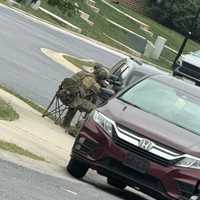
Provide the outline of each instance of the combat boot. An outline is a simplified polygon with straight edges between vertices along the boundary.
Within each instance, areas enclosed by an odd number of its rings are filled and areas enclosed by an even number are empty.
[[[75,126],[70,126],[72,127],[67,127],[65,130],[65,132],[74,137],[76,137],[78,134],[80,130],[79,128]]]

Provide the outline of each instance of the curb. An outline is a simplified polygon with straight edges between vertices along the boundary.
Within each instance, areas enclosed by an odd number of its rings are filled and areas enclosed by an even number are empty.
[[[52,176],[58,178],[68,181],[73,182],[71,183],[76,183],[77,181],[67,176],[66,175],[65,171],[64,166],[60,166],[55,164],[41,161],[35,160],[32,159],[18,154],[6,151],[1,149],[0,155],[0,159],[2,160],[13,164],[26,169],[36,171],[34,172],[40,173],[44,175]]]
[[[42,7],[39,7],[39,11],[40,10],[45,13],[49,15],[59,21],[60,21],[68,26],[69,26],[73,29],[71,30],[74,30],[80,33],[82,32],[81,28],[78,27],[72,24],[65,20],[60,17],[59,17],[56,15],[50,12]]]

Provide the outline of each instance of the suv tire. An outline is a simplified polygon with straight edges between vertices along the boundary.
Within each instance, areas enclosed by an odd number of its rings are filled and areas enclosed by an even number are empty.
[[[113,186],[122,190],[126,188],[127,185],[119,180],[114,178],[109,178],[111,177],[107,178],[107,182],[108,184]]]
[[[86,164],[80,161],[75,159],[71,159],[68,164],[66,169],[67,169],[68,172],[74,177],[79,179],[80,178],[84,177],[87,172],[89,168]]]

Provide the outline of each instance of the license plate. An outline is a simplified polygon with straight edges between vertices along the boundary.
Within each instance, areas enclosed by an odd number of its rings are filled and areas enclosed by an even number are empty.
[[[150,162],[148,160],[137,155],[132,153],[129,153],[127,156],[126,160],[122,163],[125,165],[137,171],[142,173],[146,173],[148,170]]]

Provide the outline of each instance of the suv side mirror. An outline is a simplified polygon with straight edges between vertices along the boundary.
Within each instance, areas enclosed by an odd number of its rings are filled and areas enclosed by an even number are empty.
[[[111,98],[111,97],[115,95],[115,91],[111,89],[105,88],[101,88],[101,93],[99,95],[102,99],[107,100]]]

